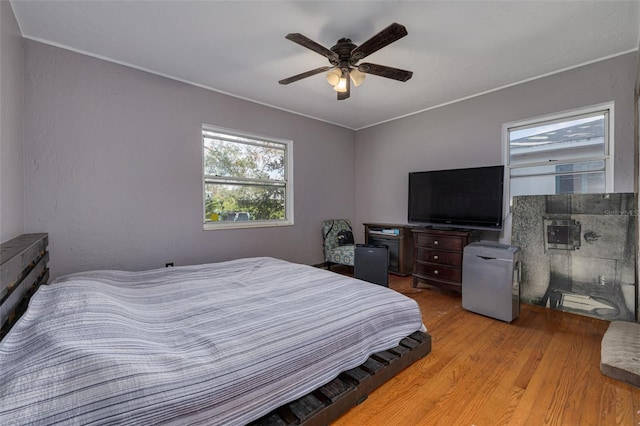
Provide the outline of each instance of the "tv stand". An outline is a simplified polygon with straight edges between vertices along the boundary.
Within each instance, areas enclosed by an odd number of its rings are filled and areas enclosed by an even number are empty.
[[[408,276],[412,274],[413,270],[413,235],[409,226],[396,224],[372,223],[364,223],[365,231],[365,244],[370,245],[387,245],[389,252],[389,265],[388,272],[395,275],[404,276]]]
[[[478,238],[475,231],[457,229],[453,230],[437,229],[433,227],[426,228],[413,228],[414,240],[414,262],[412,287],[417,287],[418,283],[422,283],[462,293],[462,267],[464,247]]]

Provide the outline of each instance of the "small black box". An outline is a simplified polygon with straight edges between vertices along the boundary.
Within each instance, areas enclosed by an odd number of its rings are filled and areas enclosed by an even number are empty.
[[[357,244],[355,249],[354,272],[354,277],[366,281],[388,287],[388,273],[389,255],[387,246],[378,246]]]

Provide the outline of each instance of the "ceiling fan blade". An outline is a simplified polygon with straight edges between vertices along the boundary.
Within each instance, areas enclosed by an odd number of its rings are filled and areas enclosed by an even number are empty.
[[[408,80],[412,77],[413,73],[410,71],[369,63],[363,63],[358,66],[358,70],[366,74],[370,74],[393,79],[404,82]]]
[[[346,82],[346,91],[344,92],[337,92],[337,100],[344,100],[350,97],[350,79],[347,75]]]
[[[329,70],[333,68],[332,66],[325,66],[296,75],[280,80],[279,83],[285,85],[305,78],[324,72]]]
[[[296,43],[313,51],[331,60],[338,61],[338,55],[334,52],[321,45],[314,41],[299,33],[290,33],[285,36],[285,38]]]
[[[356,61],[362,59],[393,42],[407,35],[408,33],[405,27],[397,23],[393,23],[354,49],[351,53],[352,59]]]

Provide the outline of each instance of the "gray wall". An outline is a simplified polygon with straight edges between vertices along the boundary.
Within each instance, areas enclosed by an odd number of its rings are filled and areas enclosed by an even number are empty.
[[[632,53],[549,76],[387,123],[358,131],[356,135],[356,223],[372,222],[407,223],[407,173],[417,171],[484,166],[502,164],[502,150],[501,133],[503,123],[521,120],[611,101],[615,101],[615,152],[614,167],[615,173],[614,192],[634,192],[634,162],[636,142],[634,135],[634,90],[636,79],[636,54]],[[510,234],[508,230],[499,237],[504,242],[509,242]]]
[[[296,262],[312,264],[323,262],[320,223],[325,218],[354,216],[354,131],[313,120],[33,41],[25,41],[25,186],[26,228],[30,231],[49,231],[52,276],[95,268],[120,268],[134,270],[162,267],[170,260],[178,265],[218,261],[247,256],[273,256]],[[201,127],[204,123],[293,140],[295,204],[295,226],[272,228],[202,231],[202,166]]]
[[[23,65],[22,38],[9,1],[0,1],[0,242],[4,242],[24,232],[24,196],[23,139],[23,118],[22,114],[23,100],[23,80],[24,70]]]
[[[636,54],[628,54],[355,132],[29,40],[25,44],[24,131],[24,207],[12,211],[24,211],[25,232],[50,232],[52,276],[94,268],[144,269],[163,266],[167,260],[182,264],[224,260],[242,256],[270,255],[302,263],[322,262],[319,224],[324,218],[343,217],[354,219],[357,242],[363,241],[362,222],[406,222],[407,172],[412,171],[488,165],[502,163],[501,127],[504,123],[615,100],[615,192],[634,191],[634,87],[636,79]],[[245,230],[203,231],[201,225],[201,164],[200,127],[203,122],[294,141],[295,226]],[[3,204],[10,191],[2,190]],[[22,230],[14,225],[14,235]],[[12,194],[19,185],[11,185]]]

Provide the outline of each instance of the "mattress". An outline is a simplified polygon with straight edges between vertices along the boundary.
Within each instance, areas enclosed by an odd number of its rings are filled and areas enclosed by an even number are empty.
[[[119,271],[94,271],[63,276],[36,291],[26,312],[0,344],[0,424],[246,424],[334,379],[340,372],[361,364],[373,353],[396,346],[402,338],[423,327],[418,303],[394,290],[316,268],[271,258],[250,258],[218,263],[135,272]]]

